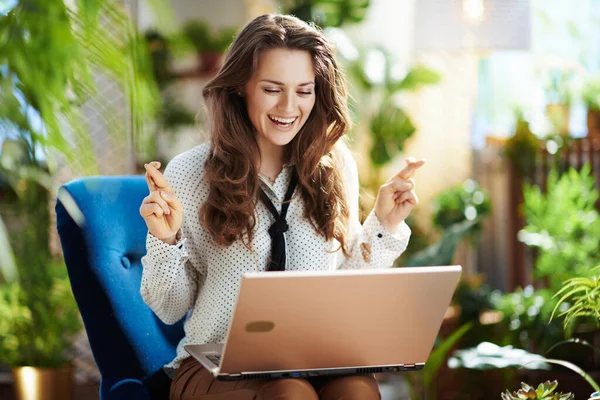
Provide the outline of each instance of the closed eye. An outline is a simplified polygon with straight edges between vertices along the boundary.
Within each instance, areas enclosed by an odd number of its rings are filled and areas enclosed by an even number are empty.
[[[275,89],[264,89],[264,92],[270,94],[274,94],[279,93],[282,91]],[[300,95],[307,96],[312,94],[312,91],[303,91],[299,92],[296,92]]]

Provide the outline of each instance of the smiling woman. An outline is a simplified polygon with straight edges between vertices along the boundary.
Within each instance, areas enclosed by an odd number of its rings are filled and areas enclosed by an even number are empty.
[[[375,208],[361,225],[359,219],[358,197],[359,189],[356,163],[341,141],[350,128],[345,79],[336,61],[334,48],[320,30],[294,17],[269,14],[254,19],[240,33],[231,46],[222,68],[203,91],[211,121],[210,141],[178,156],[169,163],[163,175],[155,161],[146,165],[146,175],[150,193],[139,209],[149,229],[141,289],[144,300],[164,322],[173,323],[187,316],[184,327],[186,335],[178,347],[177,357],[164,368],[172,376],[171,399],[202,399],[274,399],[278,398],[327,399],[380,399],[374,376],[352,376],[319,380],[287,379],[231,383],[215,381],[211,373],[185,352],[184,345],[224,342],[242,275],[254,271],[328,271],[344,268],[388,268],[407,246],[410,230],[404,221],[418,202],[413,175],[424,162],[409,159],[406,168],[390,178],[380,189]]]

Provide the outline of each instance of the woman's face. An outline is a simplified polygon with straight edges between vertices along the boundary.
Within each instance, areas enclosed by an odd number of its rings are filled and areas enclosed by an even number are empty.
[[[257,131],[257,142],[262,150],[267,146],[285,146],[296,136],[307,120],[315,103],[315,75],[311,56],[309,52],[300,50],[278,49],[270,49],[262,52],[259,59],[258,67],[245,87],[245,93],[247,108],[250,119]]]

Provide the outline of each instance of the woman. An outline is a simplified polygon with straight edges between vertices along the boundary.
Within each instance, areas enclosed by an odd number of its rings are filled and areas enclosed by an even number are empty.
[[[380,395],[373,376],[354,376],[308,382],[302,379],[228,382],[217,381],[182,349],[185,343],[216,343],[224,341],[241,277],[245,272],[269,270],[333,270],[339,268],[376,268],[390,266],[407,246],[410,231],[404,221],[418,201],[412,176],[424,161],[408,160],[407,167],[380,188],[374,209],[361,227],[358,212],[358,183],[356,163],[340,140],[349,129],[346,86],[335,58],[333,47],[319,30],[294,17],[278,15],[263,15],[250,22],[235,39],[219,73],[204,89],[203,94],[211,119],[211,141],[173,158],[162,175],[156,162],[145,165],[150,193],[139,209],[149,229],[141,288],[142,297],[163,322],[171,325],[185,316],[185,337],[179,344],[176,358],[164,368],[172,376],[171,399],[378,399]]]

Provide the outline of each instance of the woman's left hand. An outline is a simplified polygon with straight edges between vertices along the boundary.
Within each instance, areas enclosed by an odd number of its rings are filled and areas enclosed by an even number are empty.
[[[411,157],[406,160],[407,166],[397,174],[392,177],[384,184],[380,187],[375,204],[375,213],[382,225],[390,232],[395,232],[400,224],[406,219],[412,210],[418,203],[418,198],[415,192],[415,182],[413,177],[417,169],[425,164],[425,160],[417,160]]]

